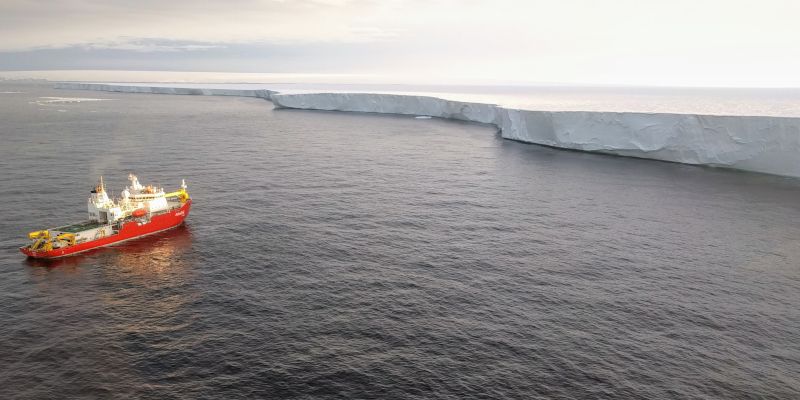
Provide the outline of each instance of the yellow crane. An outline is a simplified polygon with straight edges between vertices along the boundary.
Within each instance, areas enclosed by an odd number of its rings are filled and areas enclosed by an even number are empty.
[[[189,198],[189,196],[187,192],[183,187],[179,190],[174,192],[167,193],[166,192],[165,197],[169,198],[170,197],[177,197],[180,199],[181,203],[185,203]]]
[[[29,233],[29,238],[34,241],[30,247],[33,250],[38,250],[49,251],[53,249],[53,242],[51,239],[50,231],[46,230],[36,231]],[[71,246],[75,244],[77,238],[75,234],[66,232],[58,235],[54,238],[57,241],[63,246]]]
[[[49,241],[50,237],[50,232],[47,230],[40,231],[35,231],[28,234],[29,238],[35,242],[31,246],[31,250],[39,250],[41,249],[47,251],[52,250],[52,243]]]
[[[63,233],[57,236],[56,237],[56,241],[57,240],[63,244],[66,244],[67,246],[71,246],[75,244],[76,242],[76,235],[71,233]]]

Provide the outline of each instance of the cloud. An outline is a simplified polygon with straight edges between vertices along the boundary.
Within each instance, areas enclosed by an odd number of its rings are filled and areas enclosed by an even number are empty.
[[[123,38],[118,40],[94,43],[84,43],[71,46],[64,46],[88,50],[116,50],[140,52],[172,52],[201,51],[227,47],[222,44],[216,44],[197,42],[150,38]]]
[[[172,0],[168,2],[152,0],[129,1],[125,0],[64,0],[44,3],[34,0],[3,0],[0,4],[0,35],[6,39],[0,42],[0,51],[15,51],[97,44],[127,42],[126,38],[156,38],[162,40],[228,43],[270,42],[275,43],[312,43],[323,42],[346,43],[381,40],[392,37],[388,10],[394,8],[394,1],[350,0],[298,0],[286,1],[264,0],[214,1],[206,0]]]
[[[0,69],[152,69],[262,72],[400,73],[424,76],[499,77],[523,81],[677,84],[759,82],[797,84],[800,67],[800,30],[795,20],[800,13],[800,2],[789,0],[763,0],[758,2],[731,0],[620,0],[601,2],[593,0],[495,0],[491,2],[472,0],[138,0],[61,0],[53,3],[36,0],[2,0],[0,10]]]

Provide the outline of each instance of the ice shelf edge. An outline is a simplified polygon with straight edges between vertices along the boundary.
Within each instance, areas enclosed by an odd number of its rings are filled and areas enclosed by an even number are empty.
[[[291,94],[268,90],[192,88],[86,83],[64,82],[56,84],[56,88],[121,92],[188,95],[211,95],[257,97],[271,100],[277,108],[419,115],[496,125],[504,138],[529,143],[561,148],[675,162],[729,168],[800,178],[800,118],[761,116],[734,116],[656,113],[576,111],[538,111],[507,108],[491,104],[455,101],[428,96],[362,93],[313,93]]]

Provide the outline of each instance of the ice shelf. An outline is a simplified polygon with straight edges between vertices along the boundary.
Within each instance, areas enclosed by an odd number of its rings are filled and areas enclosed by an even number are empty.
[[[691,164],[731,168],[800,178],[800,118],[764,116],[737,116],[653,113],[577,111],[539,111],[508,108],[492,104],[456,101],[427,96],[367,93],[285,93],[264,89],[189,88],[174,87],[64,82],[56,84],[56,88],[156,94],[239,96],[265,98],[279,108],[399,114],[445,118],[495,125],[499,129],[503,138],[524,142],[555,147]]]

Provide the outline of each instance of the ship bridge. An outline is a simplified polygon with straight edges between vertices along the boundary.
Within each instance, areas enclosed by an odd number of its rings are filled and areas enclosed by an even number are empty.
[[[88,202],[88,211],[91,219],[103,223],[112,223],[138,213],[150,215],[167,211],[175,205],[184,203],[188,198],[185,181],[182,181],[181,188],[177,192],[166,193],[163,188],[150,185],[143,186],[135,175],[129,174],[128,178],[131,183],[121,192],[121,197],[116,201],[109,199],[101,176],[99,185],[93,190]]]

